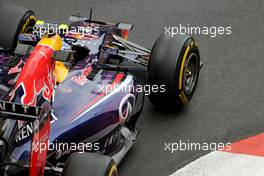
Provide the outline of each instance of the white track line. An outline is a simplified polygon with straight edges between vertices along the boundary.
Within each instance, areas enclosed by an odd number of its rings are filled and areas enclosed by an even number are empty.
[[[228,151],[225,148],[225,151],[215,151],[201,157],[182,168],[171,175],[172,176],[264,176],[264,133],[263,133],[247,138],[231,144]]]
[[[208,154],[198,159],[187,165],[181,169],[172,174],[171,176],[263,176],[264,174],[264,157],[254,156],[253,155],[237,154],[219,151],[215,151]]]

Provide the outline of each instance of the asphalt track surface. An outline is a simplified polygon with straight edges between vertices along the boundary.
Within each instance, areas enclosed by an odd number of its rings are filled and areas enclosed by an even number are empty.
[[[142,131],[132,150],[128,154],[119,167],[120,176],[164,176],[168,175],[207,152],[203,151],[178,151],[172,154],[164,150],[165,142],[189,141],[194,142],[225,142],[235,141],[242,138],[259,133],[264,131],[264,111],[263,107],[264,97],[264,81],[263,77],[264,69],[264,45],[263,41],[264,31],[264,0],[258,0],[175,0],[136,0],[69,0],[11,0],[11,2],[32,8],[40,19],[48,21],[61,22],[67,22],[68,16],[79,12],[83,15],[89,15],[89,8],[94,7],[94,19],[112,22],[129,22],[136,25],[130,36],[131,40],[150,48],[157,37],[163,32],[165,26],[176,26],[180,24],[199,26],[232,26],[232,35],[226,35],[213,38],[201,35],[195,36],[199,45],[204,68],[201,73],[198,88],[191,102],[184,112],[178,113],[166,113],[155,110],[150,103],[146,101],[143,113],[139,121],[138,126]]]

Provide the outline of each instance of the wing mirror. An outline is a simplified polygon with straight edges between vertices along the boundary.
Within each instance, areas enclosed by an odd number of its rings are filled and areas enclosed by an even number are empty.
[[[125,23],[118,23],[117,26],[118,29],[123,30],[128,30],[128,31],[132,30],[134,25],[133,24]]]

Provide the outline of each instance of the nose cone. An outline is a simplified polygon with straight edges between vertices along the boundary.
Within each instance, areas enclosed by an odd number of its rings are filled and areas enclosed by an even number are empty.
[[[62,40],[60,36],[56,34],[56,35],[49,37],[45,37],[40,40],[38,44],[39,45],[44,45],[49,47],[55,51],[61,50],[62,44]]]

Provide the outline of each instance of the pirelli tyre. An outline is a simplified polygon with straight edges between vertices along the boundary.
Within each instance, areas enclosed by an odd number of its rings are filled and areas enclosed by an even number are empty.
[[[198,82],[200,66],[200,57],[198,48],[195,41],[192,37],[185,35],[179,35],[172,37],[168,35],[162,34],[156,41],[152,49],[148,65],[148,84],[153,85],[162,86],[166,91],[161,91],[153,92],[153,90],[149,96],[150,102],[155,106],[159,108],[171,108],[179,110],[186,106],[191,99],[195,91]]]
[[[21,33],[26,33],[30,28],[34,26],[36,22],[36,18],[33,12],[34,11],[29,10],[29,9],[12,4],[4,4],[0,6],[0,47],[6,50],[7,51],[12,52],[16,48],[18,41],[18,35]]]
[[[73,153],[67,160],[64,167],[63,171],[62,176],[118,176],[117,166],[116,165],[114,161],[110,157],[94,153]]]

